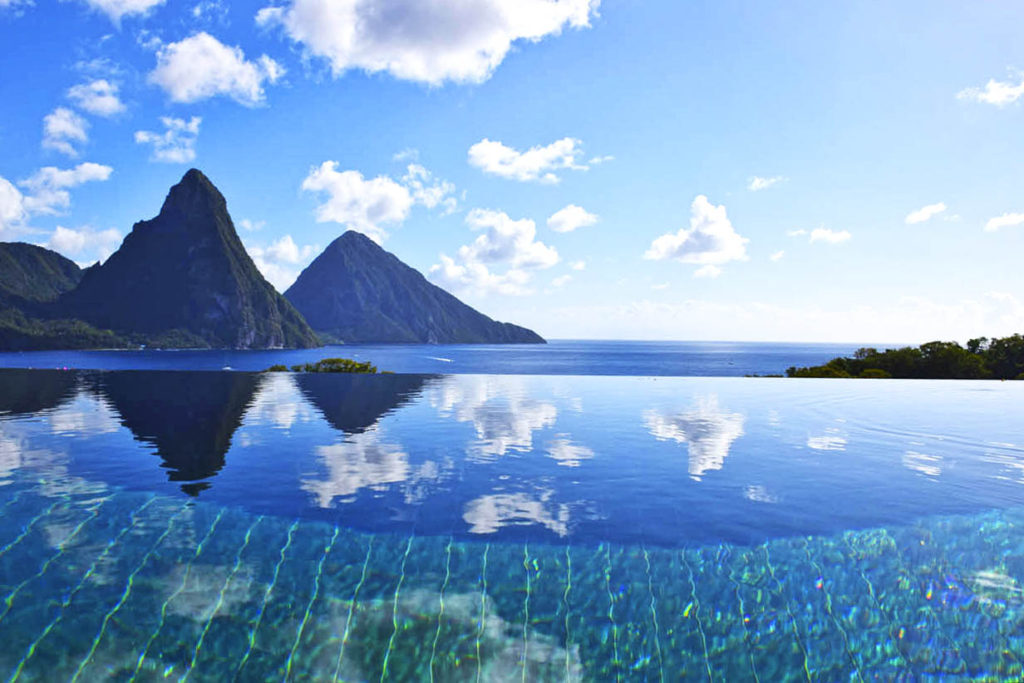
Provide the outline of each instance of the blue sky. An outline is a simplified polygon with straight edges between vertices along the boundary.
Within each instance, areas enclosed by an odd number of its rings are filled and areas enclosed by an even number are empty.
[[[168,188],[191,166],[201,168],[225,194],[240,235],[262,271],[282,290],[325,245],[349,228],[364,231],[436,282],[495,318],[522,323],[551,338],[706,339],[883,342],[916,342],[1024,332],[1024,39],[1024,5],[1018,2],[785,3],[594,0],[271,0],[249,3],[136,0],[0,0],[0,238],[45,244],[84,264],[108,256],[135,222],[155,216]]]

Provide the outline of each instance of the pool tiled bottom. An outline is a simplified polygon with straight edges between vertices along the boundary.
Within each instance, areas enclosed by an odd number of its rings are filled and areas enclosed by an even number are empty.
[[[567,680],[839,680],[958,678],[1019,678],[1024,667],[1024,514],[1016,510],[931,519],[901,527],[846,532],[840,536],[778,539],[753,547],[720,546],[679,549],[605,544],[589,546],[462,542],[444,538],[361,533],[323,523],[254,515],[238,509],[85,485],[61,491],[42,481],[17,481],[0,489],[0,674],[7,680],[275,680],[432,680],[436,681]]]

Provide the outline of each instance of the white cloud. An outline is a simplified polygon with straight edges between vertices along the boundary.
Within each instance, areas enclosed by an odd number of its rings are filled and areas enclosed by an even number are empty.
[[[651,285],[651,289],[655,291],[662,291],[666,290],[670,287],[670,283],[665,282],[663,283],[659,283]]]
[[[402,182],[411,192],[414,202],[422,205],[429,209],[439,206],[443,207],[442,215],[447,215],[455,212],[457,208],[457,201],[453,194],[456,188],[453,184],[445,180],[435,178],[431,172],[421,165],[415,163],[407,165],[407,172],[402,178]]]
[[[419,149],[409,147],[398,152],[393,155],[393,160],[399,162],[407,162],[405,161],[413,162],[417,161],[419,157]]]
[[[612,161],[616,158],[611,155],[605,155],[603,156],[596,156],[591,158],[587,163],[590,165],[595,166]]]
[[[534,222],[528,219],[513,220],[504,212],[474,208],[467,217],[466,221],[472,229],[485,231],[470,245],[460,248],[459,255],[467,259],[490,263],[498,262],[507,263],[516,268],[542,269],[552,267],[559,259],[556,249],[536,240],[536,228]]]
[[[1024,213],[1005,213],[1000,216],[989,219],[986,224],[984,229],[988,232],[993,232],[1006,227],[1012,227],[1024,224]]]
[[[337,171],[338,161],[325,161],[319,167],[313,168],[300,186],[306,191],[327,195],[327,199],[316,208],[316,222],[336,222],[346,227],[363,233],[380,243],[387,235],[383,226],[401,224],[406,218],[415,201],[409,189],[386,176],[381,176],[368,180],[355,170]]]
[[[588,212],[583,208],[577,205],[570,204],[552,215],[547,219],[547,226],[559,233],[570,232],[582,227],[594,225],[598,220],[598,215]]]
[[[558,288],[562,287],[568,283],[572,278],[571,274],[564,274],[553,279],[551,283],[552,286]]]
[[[0,233],[21,222],[27,214],[22,193],[4,177],[0,176]]]
[[[968,100],[1000,106],[1004,106],[1012,103],[1024,96],[1024,72],[1010,70],[1011,79],[1017,78],[1016,84],[1013,80],[1003,81],[989,80],[983,88],[973,87],[962,90],[957,95],[957,99]]]
[[[66,95],[81,108],[90,113],[104,117],[108,117],[125,111],[125,106],[119,98],[117,85],[104,79],[98,79],[90,82],[77,85],[69,89]]]
[[[840,244],[850,240],[852,236],[847,230],[836,231],[826,228],[816,228],[810,232],[809,239],[809,243],[822,242],[833,244]]]
[[[716,278],[722,273],[722,269],[716,265],[710,264],[706,264],[694,272],[694,277],[699,278],[707,278],[711,279]]]
[[[672,441],[688,444],[688,475],[698,482],[707,471],[721,470],[733,443],[744,434],[745,415],[726,411],[720,407],[716,395],[699,398],[696,406],[682,413],[673,414],[650,410],[645,413],[645,423],[652,436],[661,441]]]
[[[534,146],[523,153],[498,141],[492,141],[486,138],[471,146],[468,152],[469,163],[487,173],[522,182],[535,181],[551,184],[559,182],[559,178],[553,171],[564,169],[585,170],[590,168],[579,160],[583,153],[581,140],[567,137],[544,146]]]
[[[246,244],[246,248],[254,263],[266,279],[280,291],[284,291],[294,283],[302,269],[321,251],[318,245],[299,246],[290,235],[286,235],[266,246],[260,246]]]
[[[685,263],[703,265],[695,274],[700,277],[717,276],[720,272],[720,265],[731,261],[747,259],[746,246],[748,240],[737,233],[729,220],[724,205],[715,206],[703,195],[697,195],[691,206],[690,228],[663,235],[654,240],[643,257],[655,260],[673,259]]]
[[[264,100],[264,83],[275,83],[284,73],[283,67],[264,54],[257,61],[248,61],[240,47],[228,47],[206,32],[201,32],[179,42],[165,45],[157,52],[157,65],[149,75],[149,81],[161,87],[174,102],[190,103],[220,95],[225,95],[246,106],[255,106]]]
[[[936,215],[945,211],[947,207],[943,202],[927,205],[908,214],[905,219],[905,224],[916,224],[926,222]]]
[[[95,230],[89,228],[71,229],[58,225],[44,246],[59,252],[73,260],[80,261],[102,261],[109,257],[119,246],[122,240],[122,234],[117,229]]]
[[[253,221],[249,219],[240,219],[237,224],[248,232],[253,232],[261,230],[266,225],[265,221]]]
[[[47,149],[52,149],[71,157],[78,157],[78,151],[75,146],[79,143],[83,144],[88,141],[87,129],[89,124],[79,115],[66,107],[57,107],[53,112],[45,116],[43,124],[44,132],[42,146]]]
[[[505,294],[524,294],[529,292],[530,271],[552,267],[560,260],[556,249],[536,240],[536,227],[534,221],[527,219],[513,220],[504,212],[474,208],[465,219],[472,229],[485,231],[472,243],[459,248],[456,260],[441,254],[441,264],[431,267],[430,277],[445,288],[482,294],[492,291]],[[488,264],[508,267],[504,275],[491,272]]]
[[[153,161],[171,163],[188,163],[195,159],[195,147],[202,118],[194,116],[188,120],[170,117],[160,117],[165,129],[162,133],[146,131],[137,131],[134,135],[134,139],[137,144],[151,144],[153,148],[150,159]]]
[[[786,231],[786,235],[790,237],[797,237],[804,236],[808,235],[808,231],[804,229],[797,229],[793,230]]]
[[[751,191],[758,191],[770,188],[771,187],[787,180],[787,178],[783,176],[762,177],[754,176],[749,179],[747,188]]]
[[[361,69],[369,73],[386,72],[397,78],[435,85],[448,81],[480,83],[490,76],[517,41],[537,42],[547,36],[557,35],[567,26],[579,29],[588,27],[591,16],[595,14],[600,0],[476,0],[471,2],[446,0],[292,0],[282,6],[262,8],[255,17],[260,26],[280,26],[291,40],[302,44],[307,54],[327,60],[336,77],[351,69]]]
[[[430,267],[429,276],[436,284],[447,290],[465,294],[484,295],[491,292],[508,295],[523,295],[531,293],[529,286],[531,274],[521,269],[509,269],[503,274],[493,273],[484,263],[458,261],[442,253],[439,258],[441,263]]]
[[[123,17],[129,15],[143,15],[153,8],[162,4],[165,0],[84,0],[90,7],[107,15],[117,26]]]
[[[569,267],[573,270],[578,271],[582,271],[586,269],[586,262],[582,260],[576,260],[578,261],[570,262]]]
[[[780,250],[775,252],[770,256],[770,261],[777,262],[782,259],[785,255],[785,250]]]
[[[24,198],[24,208],[28,213],[56,214],[70,205],[69,189],[87,182],[106,181],[112,172],[111,167],[89,162],[84,162],[70,169],[59,169],[55,167],[43,167],[30,177],[18,183],[30,192]]]

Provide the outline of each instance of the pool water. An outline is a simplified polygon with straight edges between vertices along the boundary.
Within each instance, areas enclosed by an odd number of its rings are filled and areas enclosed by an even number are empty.
[[[3,371],[0,378],[0,674],[8,680],[720,680],[1017,679],[1024,673],[1024,385],[1011,383],[532,376],[305,376],[234,373]]]

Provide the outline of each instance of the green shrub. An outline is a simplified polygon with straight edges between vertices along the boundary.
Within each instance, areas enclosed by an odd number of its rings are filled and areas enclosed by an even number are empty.
[[[312,363],[298,364],[291,366],[291,371],[298,373],[340,373],[377,374],[377,368],[369,362],[359,362],[354,360],[342,358],[328,358]],[[285,372],[289,369],[283,365],[274,365],[267,369],[266,372]]]
[[[861,372],[859,376],[860,378],[879,379],[888,379],[893,376],[888,372],[879,368],[867,368]]]

